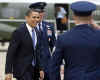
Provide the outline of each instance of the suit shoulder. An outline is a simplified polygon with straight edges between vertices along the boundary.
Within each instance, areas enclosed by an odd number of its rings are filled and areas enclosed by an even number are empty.
[[[61,36],[65,36],[70,34],[71,30],[69,30],[61,34]]]
[[[47,25],[51,26],[55,25],[51,22],[43,21],[42,22]]]
[[[17,28],[13,31],[13,33],[16,32],[22,32],[23,28],[25,27],[25,23],[22,24]]]
[[[45,21],[42,21],[42,23],[48,24],[50,22]]]

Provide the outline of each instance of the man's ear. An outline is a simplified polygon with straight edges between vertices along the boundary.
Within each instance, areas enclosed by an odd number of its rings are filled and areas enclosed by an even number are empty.
[[[28,16],[25,16],[26,22],[28,20]]]
[[[93,13],[90,17],[90,19],[93,19]]]
[[[27,20],[27,16],[25,16],[26,21]]]
[[[73,13],[72,17],[75,21],[76,19],[76,17]]]

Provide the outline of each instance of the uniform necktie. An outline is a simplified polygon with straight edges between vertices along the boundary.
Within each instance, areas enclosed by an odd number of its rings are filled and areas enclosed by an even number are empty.
[[[39,22],[39,31],[41,31],[41,26]]]
[[[39,22],[39,32],[41,36],[42,34],[41,24]]]

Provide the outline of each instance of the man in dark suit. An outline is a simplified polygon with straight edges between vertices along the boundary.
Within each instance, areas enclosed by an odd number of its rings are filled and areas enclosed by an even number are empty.
[[[76,26],[72,29],[69,31],[58,37],[58,39],[56,43],[56,46],[55,53],[53,54],[50,66],[51,67],[50,72],[51,79],[49,80],[61,80],[60,77],[60,64],[62,63],[62,59],[66,60],[65,61],[64,74],[64,80],[99,80],[100,78],[100,30],[98,30],[94,28],[89,23],[93,16],[92,17],[92,12],[96,9],[96,5],[90,2],[84,1],[80,1],[71,4],[71,8],[73,11],[73,18],[75,22]]]
[[[39,10],[31,9],[29,9],[26,13],[25,20],[26,18],[26,23],[22,24],[20,27],[13,32],[12,37],[8,50],[6,60],[6,66],[5,71],[6,75],[5,80],[11,80],[12,78],[12,73],[14,77],[18,79],[16,80],[40,80],[36,78],[37,74],[37,71],[36,71],[38,67],[40,70],[40,51],[41,53],[39,43],[39,37],[35,28],[36,27],[40,17],[39,16]]]
[[[44,76],[44,80],[49,80],[48,77],[48,69],[49,69],[48,65],[51,57],[51,53],[54,45],[55,43],[56,38],[55,37],[54,25],[50,23],[43,20],[43,19],[45,12],[46,3],[44,2],[36,2],[38,3],[34,3],[29,6],[29,8],[33,9],[31,8],[36,9],[41,9],[41,12],[38,14],[40,14],[40,18],[39,23],[37,28],[40,36],[41,38],[41,40],[42,50],[40,54],[41,58],[41,62],[43,69],[43,71],[40,71],[40,77],[43,76]]]

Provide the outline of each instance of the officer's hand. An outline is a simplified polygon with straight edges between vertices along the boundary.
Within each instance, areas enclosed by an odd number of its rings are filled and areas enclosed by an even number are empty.
[[[44,78],[44,71],[41,70],[40,73],[40,80],[43,80]]]
[[[12,80],[12,74],[6,74],[5,76],[5,80]]]

